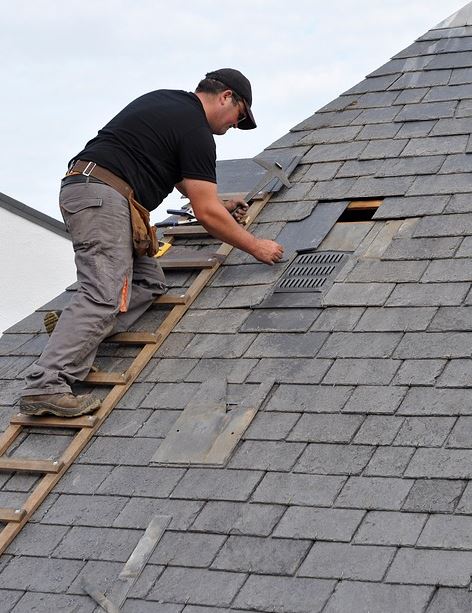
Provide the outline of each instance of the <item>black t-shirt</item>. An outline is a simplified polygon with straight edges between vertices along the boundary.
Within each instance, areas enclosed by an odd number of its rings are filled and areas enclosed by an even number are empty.
[[[109,170],[126,181],[133,189],[137,201],[149,210],[154,210],[183,178],[204,180],[216,183],[216,151],[215,142],[202,105],[198,97],[193,93],[177,90],[158,90],[139,97],[128,105],[105,126],[73,159],[91,161]]]

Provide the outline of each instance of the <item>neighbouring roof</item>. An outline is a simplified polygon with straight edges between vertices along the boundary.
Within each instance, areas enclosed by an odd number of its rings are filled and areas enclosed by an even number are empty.
[[[36,224],[62,237],[70,240],[70,236],[67,232],[64,223],[57,220],[2,193],[0,193],[0,207],[31,222]]]
[[[283,241],[290,256],[297,250],[356,243],[325,293],[272,293],[288,262],[268,268],[235,250],[117,406],[99,432],[0,561],[0,597],[4,611],[95,610],[79,583],[86,576],[103,592],[114,581],[154,514],[171,515],[172,521],[124,607],[125,613],[214,613],[246,611],[289,613],[435,613],[472,611],[472,446],[471,355],[472,333],[472,29],[469,6],[424,35],[354,87],[299,124],[268,148],[269,155],[302,157],[291,177],[292,185],[273,196],[260,215],[254,230],[258,235]],[[224,468],[155,467],[150,461],[176,420],[210,377],[228,378],[228,402],[237,406],[261,383],[273,378],[277,382]],[[70,290],[6,332],[0,342],[0,424],[6,428],[21,387],[21,376],[47,343],[41,324],[42,311],[67,305]],[[352,199],[383,199],[383,203],[366,226],[334,226]],[[61,432],[46,438],[34,433],[18,444],[22,454],[57,457],[66,442]],[[35,481],[28,476],[1,476],[0,508],[20,504]],[[97,362],[105,369],[127,368],[136,349],[103,344]],[[157,310],[149,310],[136,327],[150,330],[159,323]],[[174,289],[188,286],[191,274],[170,273],[167,280]]]

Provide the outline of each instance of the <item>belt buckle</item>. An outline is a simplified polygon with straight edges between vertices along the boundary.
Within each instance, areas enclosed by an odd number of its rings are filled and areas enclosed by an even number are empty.
[[[81,174],[82,174],[87,177],[89,177],[93,171],[96,165],[96,163],[92,162],[88,162],[87,166],[85,168],[82,172]]]

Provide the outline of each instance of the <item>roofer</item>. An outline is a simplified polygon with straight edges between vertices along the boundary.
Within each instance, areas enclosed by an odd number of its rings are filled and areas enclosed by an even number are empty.
[[[77,396],[72,393],[71,384],[85,379],[91,368],[100,342],[109,335],[127,330],[166,288],[164,275],[155,255],[157,248],[155,229],[150,226],[149,215],[175,187],[189,199],[197,219],[211,235],[250,254],[267,265],[280,261],[284,249],[274,241],[256,238],[237,223],[247,206],[243,200],[232,200],[224,203],[218,198],[216,183],[216,149],[213,135],[224,135],[230,127],[246,130],[257,127],[251,110],[252,94],[250,81],[236,69],[224,68],[206,74],[194,93],[177,90],[159,90],[143,95],[129,104],[104,127],[72,160],[60,191],[60,206],[64,221],[72,239],[77,270],[78,290],[62,313],[43,353],[28,371],[20,405],[21,412],[31,415],[51,414],[72,417],[92,412],[100,406],[100,401],[89,394]]]

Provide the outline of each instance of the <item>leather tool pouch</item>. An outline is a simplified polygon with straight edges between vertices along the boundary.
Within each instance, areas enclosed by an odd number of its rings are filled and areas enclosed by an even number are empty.
[[[138,256],[155,256],[158,250],[158,241],[156,233],[156,227],[150,225],[150,212],[137,202],[131,193],[129,198],[130,212],[134,253]]]

